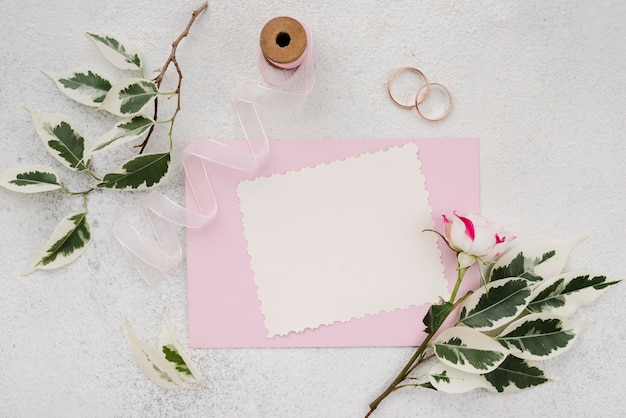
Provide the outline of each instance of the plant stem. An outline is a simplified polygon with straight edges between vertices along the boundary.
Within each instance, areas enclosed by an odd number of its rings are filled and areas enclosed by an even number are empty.
[[[94,179],[98,181],[101,181],[102,179],[95,175],[95,174],[90,168],[88,169],[87,170],[88,174]]]
[[[467,269],[468,268],[458,268],[458,277],[454,288],[449,300],[450,303],[453,303],[455,299],[457,294],[464,275]]]
[[[372,402],[369,405],[370,410],[365,416],[365,418],[369,417],[377,408],[382,401],[390,394],[396,390],[411,385],[400,385],[403,381],[407,379],[412,371],[424,361],[424,355],[429,346],[430,341],[433,339],[439,328],[431,330],[401,371],[387,388]],[[455,309],[469,294],[467,294],[455,302],[454,301],[467,268],[457,268],[457,279],[452,293],[448,303],[454,303],[453,307],[446,316],[446,319]]]
[[[411,358],[393,381],[383,393],[371,403],[369,404],[370,410],[366,415],[365,418],[369,417],[383,400],[391,393],[396,390],[398,385],[406,379],[406,375],[416,362],[419,363],[419,358],[425,351],[428,346],[428,344],[433,337],[435,331],[432,331],[420,345]]]
[[[83,193],[83,204],[85,213],[88,213],[87,195],[88,192],[87,193]]]
[[[169,119],[172,126],[170,129],[170,144],[173,125],[177,115],[181,109],[180,93],[181,89],[183,75],[176,58],[176,52],[179,44],[189,33],[191,27],[200,13],[201,13],[208,8],[208,2],[204,2],[202,5],[192,12],[192,15],[186,27],[171,45],[172,49],[165,63],[162,67],[159,73],[153,80],[157,86],[159,88],[170,65],[173,64],[176,70],[178,77],[178,82],[175,91],[171,93],[171,97],[177,96],[177,106],[172,117]],[[147,135],[143,142],[138,146],[140,149],[139,154],[143,153],[153,133],[155,125],[152,125],[149,130]],[[158,118],[158,105],[159,97],[157,96],[154,102],[154,116],[153,118],[156,122]]]

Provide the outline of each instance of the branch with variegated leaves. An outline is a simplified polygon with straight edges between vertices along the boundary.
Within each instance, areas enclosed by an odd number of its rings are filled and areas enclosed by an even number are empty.
[[[141,54],[133,45],[113,36],[91,33],[86,34],[110,64],[119,69],[128,73],[128,77],[119,81],[102,71],[91,68],[70,69],[59,72],[45,72],[54,82],[61,92],[71,99],[85,106],[123,118],[91,144],[75,124],[62,115],[38,112],[27,108],[37,133],[41,139],[46,150],[64,167],[72,172],[88,174],[96,183],[86,190],[72,191],[65,187],[61,177],[53,167],[38,165],[26,165],[10,168],[0,173],[0,186],[12,191],[24,193],[50,192],[59,190],[71,196],[78,195],[82,196],[83,211],[64,217],[54,230],[40,254],[24,274],[40,269],[47,270],[67,265],[79,257],[86,249],[91,240],[87,200],[89,194],[97,190],[111,189],[127,191],[142,190],[159,184],[169,171],[173,142],[172,133],[177,114],[181,111],[180,99],[182,72],[176,57],[176,50],[181,40],[186,37],[197,16],[209,7],[206,2],[194,11],[185,29],[173,43],[171,52],[162,68],[152,80],[144,78]],[[139,154],[122,163],[116,170],[100,175],[93,170],[92,158],[97,154],[139,140],[143,141],[133,146],[139,148]],[[157,124],[169,124],[167,149],[156,153],[142,154]],[[177,105],[172,115],[165,119],[159,117],[158,99],[162,96],[176,97]],[[162,81],[171,64],[175,67],[178,81],[175,91],[165,92],[160,90]],[[152,105],[154,110],[153,117],[148,116],[144,113]]]
[[[537,362],[554,358],[569,350],[588,323],[567,318],[580,307],[595,301],[603,292],[620,281],[609,281],[605,276],[579,272],[563,273],[564,266],[572,249],[581,240],[565,241],[541,241],[524,244],[511,248],[509,244],[515,238],[498,226],[475,214],[461,216],[456,214],[450,219],[444,217],[445,228],[443,233],[434,230],[456,254],[458,262],[456,283],[449,299],[431,306],[424,319],[426,337],[395,379],[369,406],[367,417],[373,414],[383,400],[396,391],[405,388],[427,388],[449,393],[462,393],[481,388],[493,392],[512,392],[530,388],[555,380],[544,371]],[[467,270],[477,263],[484,282],[480,289],[457,298],[457,293]],[[459,316],[453,326],[442,330],[443,323],[454,314]],[[429,362],[435,362],[427,372],[416,373]]]

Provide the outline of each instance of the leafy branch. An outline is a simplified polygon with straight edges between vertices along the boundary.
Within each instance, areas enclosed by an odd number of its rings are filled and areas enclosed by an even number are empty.
[[[91,239],[90,227],[87,217],[87,196],[95,190],[112,189],[133,191],[149,188],[161,182],[169,170],[173,143],[172,136],[175,119],[181,109],[180,95],[183,75],[176,56],[178,45],[188,34],[198,15],[209,7],[207,1],[194,11],[184,30],[172,44],[171,52],[157,77],[152,80],[144,79],[141,56],[135,47],[113,36],[91,33],[86,33],[101,53],[113,66],[130,73],[128,77],[118,82],[104,72],[92,68],[70,69],[57,73],[45,72],[55,83],[59,90],[71,99],[86,106],[107,112],[123,118],[97,139],[95,145],[91,145],[77,127],[64,116],[37,112],[28,109],[36,131],[49,153],[64,167],[72,172],[88,174],[97,183],[80,192],[72,191],[65,186],[53,167],[38,165],[26,165],[10,168],[0,173],[0,186],[12,191],[24,193],[35,193],[60,190],[70,196],[82,195],[84,211],[66,217],[58,224],[38,258],[25,273],[38,269],[51,269],[63,266],[73,261],[84,252]],[[135,146],[140,148],[140,154],[122,163],[119,168],[102,176],[93,171],[92,158],[97,154],[142,138],[144,142]],[[150,154],[143,154],[156,124],[169,123],[169,145],[167,151]],[[166,120],[158,120],[158,99],[163,95],[177,98],[177,106],[172,116]],[[174,92],[161,92],[160,88],[165,75],[172,64],[179,78]],[[155,117],[151,118],[141,113],[153,102]]]
[[[567,257],[577,242],[540,241],[518,246],[508,251],[493,264],[486,285],[475,292],[469,292],[455,302],[455,296],[467,269],[459,266],[455,290],[449,300],[431,306],[424,319],[426,337],[390,385],[370,404],[366,418],[371,416],[383,400],[395,391],[406,388],[428,388],[450,393],[460,393],[480,388],[495,392],[511,392],[533,387],[553,380],[535,362],[556,357],[569,349],[587,323],[573,321],[566,317],[581,307],[594,301],[608,288],[620,281],[607,281],[607,277],[575,272],[562,273]],[[412,373],[434,356],[438,361],[427,373],[413,378]],[[439,333],[441,326],[459,307],[458,318],[454,325]]]

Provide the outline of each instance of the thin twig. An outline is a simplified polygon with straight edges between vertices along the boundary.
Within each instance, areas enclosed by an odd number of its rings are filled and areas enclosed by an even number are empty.
[[[451,309],[446,313],[445,317],[438,326],[431,329],[416,351],[398,375],[382,394],[371,403],[369,405],[370,409],[364,418],[370,417],[380,404],[388,395],[397,390],[403,381],[405,381],[414,370],[427,359],[433,355],[426,356],[425,352],[429,347],[430,342],[434,337],[440,327],[451,313],[472,293],[468,291],[464,296],[455,301],[456,293],[467,269],[457,269],[457,275],[458,275],[453,294],[447,303],[452,303]]]
[[[405,375],[405,381],[406,379],[410,379],[408,376],[421,364],[436,356],[433,354],[431,354],[427,356],[423,356],[418,362],[414,364],[412,368],[409,369]]]
[[[171,43],[172,49],[165,63],[162,67],[159,73],[153,80],[158,88],[159,88],[170,65],[173,64],[177,72],[178,77],[178,81],[176,89],[174,93],[177,97],[177,107],[170,121],[173,127],[175,119],[181,108],[180,94],[183,75],[176,58],[176,54],[179,43],[186,37],[188,36],[190,29],[198,16],[201,13],[208,8],[208,2],[204,2],[200,7],[193,11],[190,19],[185,28],[177,38]],[[143,142],[138,146],[140,149],[139,154],[143,153],[153,133],[155,125],[152,125],[149,130],[147,135]],[[158,117],[158,103],[159,97],[157,96],[154,102],[154,115],[153,119],[156,121]]]

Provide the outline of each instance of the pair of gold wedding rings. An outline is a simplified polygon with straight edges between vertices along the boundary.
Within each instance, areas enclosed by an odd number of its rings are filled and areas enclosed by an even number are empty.
[[[393,103],[399,107],[406,109],[415,109],[421,118],[428,121],[435,122],[445,119],[450,113],[452,109],[453,103],[452,95],[446,86],[440,83],[433,82],[429,82],[423,72],[415,67],[405,66],[397,69],[390,75],[387,81],[387,91],[389,96]],[[418,90],[412,103],[407,104],[399,101],[393,97],[391,84],[397,75],[405,71],[413,72],[419,75],[424,81],[424,82]],[[420,107],[426,100],[432,88],[437,88],[442,90],[447,95],[448,101],[448,105],[444,112],[438,116],[426,115]]]

